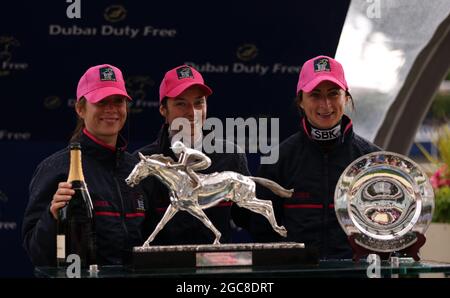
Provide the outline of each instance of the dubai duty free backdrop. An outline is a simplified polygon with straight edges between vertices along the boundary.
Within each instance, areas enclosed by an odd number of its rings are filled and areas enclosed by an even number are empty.
[[[0,12],[0,141],[0,277],[33,276],[32,266],[22,247],[21,238],[21,224],[28,197],[28,185],[38,163],[52,153],[66,146],[75,125],[74,105],[77,81],[87,68],[95,64],[110,63],[121,68],[126,79],[127,88],[134,100],[125,133],[131,151],[154,140],[163,121],[158,111],[158,88],[165,71],[183,63],[190,64],[198,69],[214,92],[208,101],[208,115],[220,118],[276,117],[280,119],[280,140],[298,130],[298,115],[292,104],[295,94],[299,68],[306,60],[319,54],[334,56],[350,1],[278,1],[274,2],[248,1],[93,1],[81,0],[81,18],[69,19],[65,13],[70,4],[63,0],[39,1],[20,1],[2,2]],[[249,154],[249,167],[254,173],[259,163],[258,154]]]

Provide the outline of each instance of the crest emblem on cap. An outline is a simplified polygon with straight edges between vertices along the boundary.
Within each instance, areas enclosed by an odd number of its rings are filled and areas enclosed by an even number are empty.
[[[100,74],[100,80],[103,81],[116,81],[116,77],[114,72],[112,68],[110,67],[99,68]]]
[[[179,79],[194,78],[192,71],[189,67],[181,67],[176,70],[178,78]]]
[[[325,71],[330,72],[331,70],[330,66],[329,59],[325,58],[321,58],[314,60],[314,72],[320,72]]]

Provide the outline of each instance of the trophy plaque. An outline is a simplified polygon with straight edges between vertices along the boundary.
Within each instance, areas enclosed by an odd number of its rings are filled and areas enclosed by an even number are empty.
[[[150,268],[199,268],[218,267],[241,266],[278,266],[307,265],[316,265],[318,261],[317,251],[305,249],[304,243],[297,243],[283,242],[281,243],[252,243],[230,244],[179,245],[136,247],[133,250],[132,259],[129,266],[131,270],[144,270]]]
[[[356,262],[364,255],[375,253],[386,259],[393,253],[413,257],[416,262],[420,259],[418,255],[419,249],[425,242],[425,233],[431,221],[434,208],[434,195],[432,187],[426,174],[414,161],[400,154],[384,151],[367,154],[357,159],[344,170],[337,184],[334,199],[336,215],[341,226],[347,235],[353,250],[353,258]]]
[[[256,197],[255,191],[257,182],[279,196],[287,198],[292,196],[293,191],[285,189],[273,181],[264,178],[247,176],[231,171],[217,172],[210,174],[200,174],[193,171],[207,168],[211,163],[210,159],[200,151],[186,147],[180,142],[176,142],[171,146],[174,153],[179,155],[179,161],[175,162],[172,158],[159,154],[145,156],[139,153],[140,161],[134,168],[126,180],[127,185],[135,186],[146,177],[152,175],[161,181],[169,190],[170,204],[152,233],[142,246],[133,248],[131,268],[136,269],[163,267],[200,267],[223,266],[255,266],[278,265],[313,264],[318,263],[318,254],[313,250],[306,249],[302,243],[228,244],[220,244],[221,234],[203,211],[224,201],[230,201],[239,206],[264,216],[272,226],[273,230],[285,238],[287,234],[286,228],[277,224],[271,200],[261,200]],[[204,245],[190,245],[150,246],[152,242],[165,225],[179,210],[187,212],[202,222],[215,236],[214,244]],[[199,163],[195,164],[189,163],[189,154],[193,155]]]

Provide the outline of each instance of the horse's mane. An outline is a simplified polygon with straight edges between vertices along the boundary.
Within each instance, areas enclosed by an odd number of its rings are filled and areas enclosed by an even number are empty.
[[[150,156],[150,158],[164,163],[169,162],[174,163],[174,161],[171,157],[165,156],[162,154],[154,154]]]

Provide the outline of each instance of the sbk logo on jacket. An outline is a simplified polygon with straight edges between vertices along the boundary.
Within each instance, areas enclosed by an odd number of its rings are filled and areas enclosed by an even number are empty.
[[[338,138],[341,134],[341,126],[340,125],[328,130],[316,129],[318,128],[311,127],[311,135],[312,139],[324,141],[325,140],[332,140]]]

